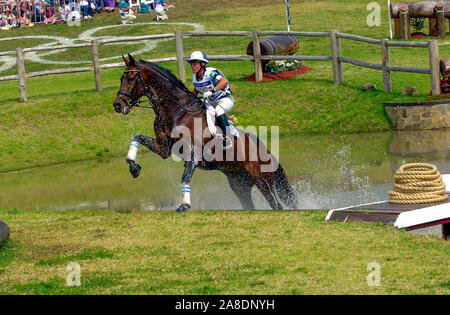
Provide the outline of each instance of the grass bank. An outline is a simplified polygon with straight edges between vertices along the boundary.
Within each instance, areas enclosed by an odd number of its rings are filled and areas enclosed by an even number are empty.
[[[27,79],[29,101],[25,104],[18,101],[17,81],[0,82],[0,172],[56,163],[125,154],[130,138],[137,133],[152,134],[153,112],[145,110],[137,110],[125,117],[113,113],[112,102],[118,90],[122,69],[102,70],[103,92],[96,92],[92,73],[84,73]],[[393,93],[386,94],[381,91],[382,85],[381,72],[344,64],[345,85],[333,86],[331,62],[305,62],[313,70],[288,80],[256,84],[244,80],[253,73],[253,64],[249,62],[210,62],[214,66],[223,70],[230,80],[236,103],[233,112],[244,126],[253,125],[280,126],[281,135],[333,133],[335,134],[384,131],[392,129],[382,106],[383,101],[426,99],[430,88],[429,76],[393,72]],[[234,8],[234,0],[224,7],[220,2],[211,2],[206,7],[201,0],[175,2],[176,8],[169,11],[170,23],[198,23],[207,30],[285,30],[285,10],[283,0],[279,3],[263,0],[240,4],[238,13]],[[389,34],[387,16],[383,13],[381,27],[367,27],[367,1],[328,1],[291,2],[292,30],[311,31],[328,31],[333,29],[375,38],[385,37]],[[50,40],[35,36],[61,36],[78,41],[82,34],[97,27],[110,26],[116,27],[98,30],[94,36],[140,35],[172,32],[176,29],[192,30],[192,25],[150,24],[120,28],[117,14],[103,14],[74,27],[56,25],[9,31],[0,33],[0,39],[11,38],[3,43],[2,50],[12,50],[19,46],[30,47]],[[250,39],[239,37],[198,37],[184,39],[185,55],[196,49],[203,49],[208,54],[243,54]],[[391,52],[391,65],[428,67],[428,52],[423,49],[393,48]],[[342,40],[344,56],[380,63],[381,57],[380,50],[377,46]],[[300,55],[330,55],[329,39],[300,38]],[[89,49],[72,49],[44,57],[53,62],[85,60],[89,64]],[[175,55],[175,48],[172,40],[157,43],[156,49],[135,56],[140,59],[160,58]],[[113,57],[142,48],[144,44],[132,45],[101,46],[100,57]],[[48,65],[27,61],[27,72],[81,65]],[[400,91],[404,85],[416,85],[420,94],[414,97],[402,96]],[[364,82],[376,83],[378,91],[364,92],[361,87]],[[153,15],[139,15],[137,23],[152,23]],[[444,40],[440,40],[441,57],[447,56],[450,51]],[[176,74],[176,66],[173,62],[162,64]],[[14,67],[0,75],[16,73]],[[34,39],[16,39],[21,36],[34,36]],[[192,74],[187,66],[187,78]],[[105,62],[119,62],[114,58]]]
[[[412,235],[385,225],[373,224],[324,222],[324,211],[298,212],[231,212],[197,211],[181,215],[171,212],[43,211],[0,211],[0,215],[11,227],[11,238],[0,252],[0,294],[257,294],[450,294],[448,259],[450,248],[446,242],[434,237]],[[77,262],[81,267],[81,287],[68,287],[66,283],[68,262]],[[367,264],[377,262],[380,266],[381,286],[368,286],[366,280],[368,275]]]

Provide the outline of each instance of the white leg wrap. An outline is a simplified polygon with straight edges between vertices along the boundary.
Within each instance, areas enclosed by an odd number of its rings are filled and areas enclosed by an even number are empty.
[[[186,204],[190,205],[191,204],[190,197],[190,186],[189,184],[185,184],[183,185],[182,186],[182,204]]]
[[[138,142],[133,140],[130,145],[129,152],[128,150],[127,159],[130,160],[135,161],[137,156],[137,152],[139,147],[139,143]]]

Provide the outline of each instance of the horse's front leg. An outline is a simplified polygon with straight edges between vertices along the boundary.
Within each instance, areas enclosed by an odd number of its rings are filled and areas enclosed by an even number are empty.
[[[126,162],[130,164],[130,171],[134,178],[138,177],[140,173],[141,167],[140,165],[136,163],[137,152],[140,145],[143,145],[153,152],[159,155],[164,159],[169,157],[170,153],[167,145],[165,145],[164,141],[158,141],[158,139],[142,135],[138,135],[133,138],[126,158]]]
[[[196,168],[198,164],[198,162],[194,160],[190,160],[192,161],[186,161],[181,183],[182,189],[182,200],[181,205],[175,210],[178,212],[184,212],[190,209],[191,208],[190,193],[190,184],[192,180],[192,177]]]

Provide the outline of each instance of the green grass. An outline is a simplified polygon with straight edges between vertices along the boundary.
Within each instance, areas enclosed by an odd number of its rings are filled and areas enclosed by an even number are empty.
[[[0,216],[11,226],[11,238],[0,251],[0,294],[302,294],[449,294],[448,258],[450,251],[448,243],[435,237],[413,235],[381,224],[346,223],[326,222],[324,211],[296,212],[230,212],[198,211],[180,215],[173,212],[45,211],[2,210]],[[375,260],[381,267],[381,287],[371,287],[366,284],[367,265]],[[81,287],[68,287],[66,283],[68,262],[77,262],[81,267]]]
[[[17,81],[0,82],[0,172],[36,166],[122,154],[132,136],[138,133],[152,134],[153,112],[145,110],[135,110],[126,118],[113,112],[112,103],[118,90],[122,69],[102,70],[103,92],[95,91],[93,73],[79,73],[27,79],[28,103],[18,102]],[[249,62],[210,62],[214,66],[223,70],[230,80],[236,101],[233,111],[243,126],[278,125],[282,135],[331,133],[335,134],[386,131],[392,129],[382,106],[384,101],[426,99],[430,89],[429,76],[393,72],[393,93],[383,93],[381,72],[344,64],[345,84],[338,86],[333,85],[331,62],[305,62],[313,70],[288,80],[256,84],[244,80],[253,73],[253,64]],[[202,3],[193,0],[176,3],[177,8],[169,10],[170,22],[200,23],[208,30],[285,30],[285,4],[264,0],[239,5],[239,11],[234,10],[234,0],[225,7],[216,1],[200,10],[195,9]],[[330,1],[307,1],[291,3],[292,30],[313,31],[328,31],[333,29],[375,38],[386,37],[388,33],[387,18],[382,14],[382,27],[368,27],[365,21],[368,13],[366,9],[367,1]],[[1,32],[0,37],[59,35],[72,39],[95,27],[119,24],[119,16],[104,13],[76,27],[70,27],[62,24]],[[202,48],[209,54],[243,54],[250,39],[246,37],[193,37],[184,39],[184,54]],[[160,25],[136,26],[98,31],[97,36],[114,35],[114,36],[163,33],[168,33],[180,28],[188,31],[192,26]],[[392,65],[428,67],[428,52],[423,49],[391,48]],[[344,56],[380,63],[380,50],[378,46],[342,40]],[[300,55],[330,55],[329,40],[325,38],[300,38]],[[157,49],[135,57],[147,59],[175,56],[174,41],[159,42]],[[89,60],[90,51],[80,47],[46,57],[50,60]],[[139,49],[142,45],[100,46],[101,57],[115,56]],[[36,45],[39,39],[2,41],[2,50],[12,50],[19,46],[28,47]],[[69,66],[39,64],[27,61],[26,68],[28,72]],[[404,85],[415,85],[421,93],[416,97],[401,96],[401,90]],[[378,91],[364,92],[361,87],[364,82],[376,83]],[[449,50],[445,40],[440,40],[440,57],[447,57]],[[153,15],[139,15],[136,22],[153,22]],[[177,73],[175,63],[164,63],[164,66]],[[0,75],[16,73],[14,68]],[[190,68],[186,67],[188,79],[192,74]],[[118,62],[119,59],[104,62]]]

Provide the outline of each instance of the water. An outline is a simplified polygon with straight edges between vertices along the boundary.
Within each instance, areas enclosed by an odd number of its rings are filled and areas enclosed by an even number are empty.
[[[450,173],[450,131],[424,131],[420,132],[396,132],[369,134],[284,137],[280,139],[280,160],[292,184],[297,189],[301,209],[330,209],[384,200],[388,200],[388,191],[392,189],[392,179],[396,170],[404,163],[421,161],[435,164],[442,173]],[[125,147],[123,157],[118,158],[94,160],[56,165],[0,174],[0,209],[48,209],[52,210],[73,209],[119,209],[160,210],[173,209],[179,205],[181,194],[180,182],[184,164],[169,159],[165,161],[141,147],[138,156],[138,161],[143,168],[140,177],[133,179],[124,160],[128,147]],[[191,198],[193,209],[241,209],[240,203],[229,188],[226,177],[218,171],[209,171],[197,170],[193,177]],[[260,192],[254,189],[252,195],[255,205],[259,209],[270,209]]]

